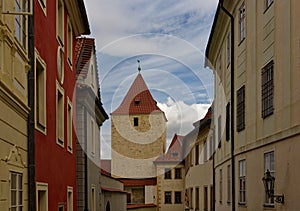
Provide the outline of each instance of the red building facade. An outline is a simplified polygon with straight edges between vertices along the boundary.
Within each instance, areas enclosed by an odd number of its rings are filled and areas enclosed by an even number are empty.
[[[36,205],[39,210],[76,210],[76,137],[74,121],[75,115],[75,86],[76,82],[75,47],[76,37],[81,35],[90,33],[87,16],[84,5],[83,0],[34,0],[34,27],[35,64],[34,66],[35,76],[35,163],[36,197]]]

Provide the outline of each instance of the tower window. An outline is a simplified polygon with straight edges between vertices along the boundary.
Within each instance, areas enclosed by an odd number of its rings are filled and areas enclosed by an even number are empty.
[[[139,123],[138,118],[139,117],[134,117],[134,126],[138,126]]]

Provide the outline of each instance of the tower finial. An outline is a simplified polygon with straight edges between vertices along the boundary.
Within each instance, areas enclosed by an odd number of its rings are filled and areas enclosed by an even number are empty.
[[[141,72],[140,61],[141,60],[137,60],[138,64],[138,72],[140,73]]]

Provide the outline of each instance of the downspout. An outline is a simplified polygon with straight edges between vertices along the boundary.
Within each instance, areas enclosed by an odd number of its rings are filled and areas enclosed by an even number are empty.
[[[230,18],[231,28],[231,108],[231,123],[230,127],[231,135],[231,162],[232,188],[232,211],[235,211],[235,164],[234,145],[234,93],[235,95],[234,88],[234,40],[234,18],[232,14],[223,6],[223,0],[220,0],[219,2],[219,6],[226,15]]]
[[[29,61],[30,69],[28,75],[28,105],[30,109],[28,117],[27,130],[28,128],[28,199],[29,199],[28,203],[28,207],[29,211],[36,211],[36,201],[35,203],[36,198],[35,177],[35,137],[34,108],[34,66],[35,62],[34,59],[35,55],[34,50],[34,15],[29,15],[28,18],[28,49]],[[32,8],[34,11],[34,7]]]
[[[85,177],[84,182],[84,207],[85,205],[84,211],[88,211],[88,171],[87,173],[88,169],[87,165],[88,163],[87,156],[88,150],[87,145],[88,147],[87,140],[87,112],[85,108],[83,108],[84,110],[84,146],[85,150],[84,157],[84,173]]]

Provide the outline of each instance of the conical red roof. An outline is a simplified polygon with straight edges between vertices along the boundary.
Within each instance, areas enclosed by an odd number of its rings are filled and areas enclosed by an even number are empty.
[[[161,112],[163,113],[157,105],[157,103],[153,98],[141,74],[139,73],[131,86],[125,97],[120,105],[112,114],[149,114],[155,112]]]

